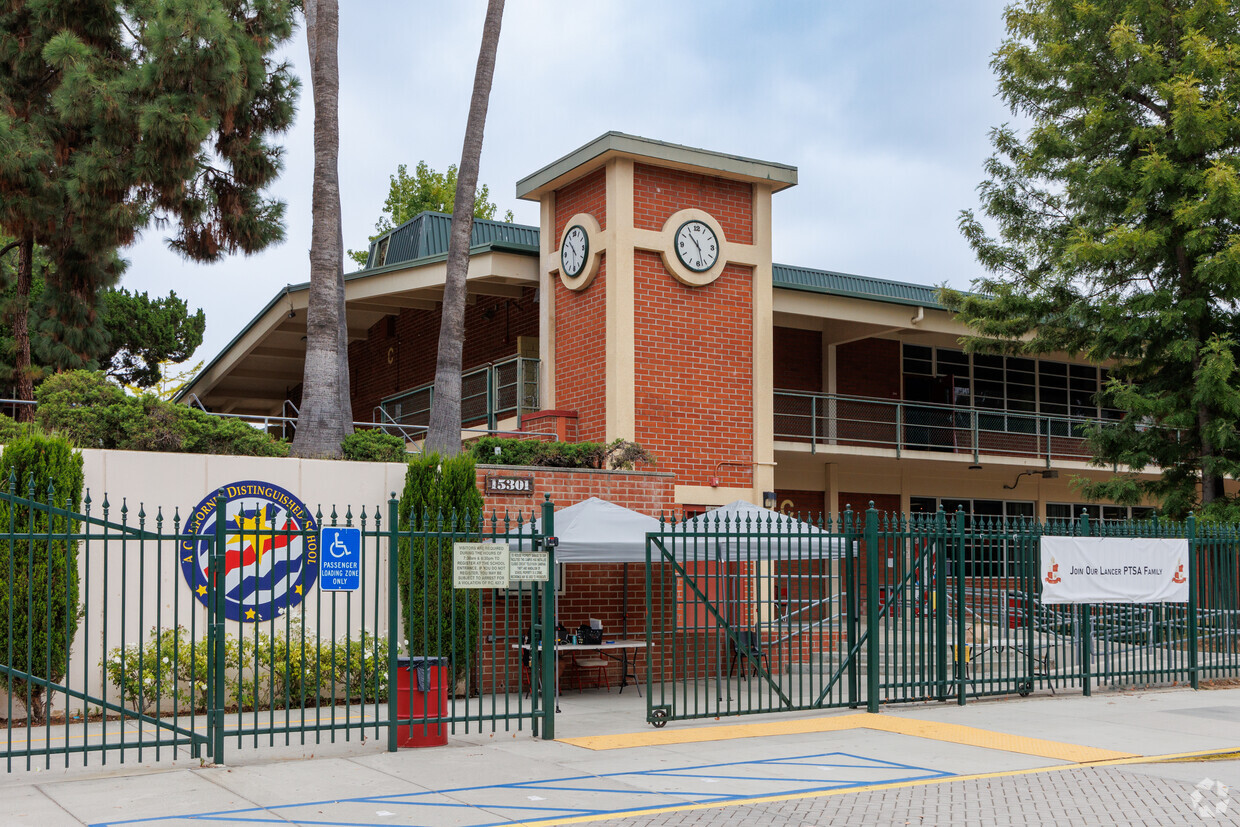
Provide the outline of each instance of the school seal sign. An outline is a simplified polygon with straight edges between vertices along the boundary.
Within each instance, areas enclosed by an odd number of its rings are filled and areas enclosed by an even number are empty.
[[[224,606],[228,621],[256,622],[280,616],[301,603],[319,575],[318,525],[310,511],[297,497],[277,485],[249,479],[225,485],[225,515],[217,514],[215,491],[203,499],[191,512],[178,547],[182,572],[193,593],[203,605],[208,605],[208,558],[218,519],[225,519]]]

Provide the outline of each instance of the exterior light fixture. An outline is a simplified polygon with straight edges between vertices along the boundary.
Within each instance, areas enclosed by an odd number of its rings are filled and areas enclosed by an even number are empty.
[[[1020,472],[1012,485],[1003,485],[1003,489],[1011,490],[1015,489],[1019,483],[1022,477],[1036,475],[1040,476],[1044,479],[1057,479],[1059,476],[1059,471],[1054,469],[1043,469],[1041,470],[1029,470]]]
[[[777,502],[776,492],[771,491],[764,491],[762,499],[764,507],[771,510],[775,509]]]

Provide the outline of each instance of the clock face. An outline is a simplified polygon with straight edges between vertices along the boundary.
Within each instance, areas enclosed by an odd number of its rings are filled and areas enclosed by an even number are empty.
[[[584,228],[579,225],[574,225],[565,234],[561,249],[561,261],[563,273],[570,278],[580,275],[586,263],[589,251],[589,243],[588,236]]]
[[[674,237],[675,251],[680,261],[693,272],[703,272],[712,268],[720,256],[718,240],[713,230],[702,221],[690,220],[681,225]]]

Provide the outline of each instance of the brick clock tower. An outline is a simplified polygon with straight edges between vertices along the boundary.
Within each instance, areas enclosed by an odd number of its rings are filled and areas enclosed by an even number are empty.
[[[761,504],[762,492],[774,490],[773,434],[771,194],[797,183],[796,168],[610,132],[518,182],[517,196],[540,202],[540,354],[543,409],[575,410],[580,440],[635,439],[657,456],[658,468],[677,474],[676,500],[683,505],[719,505],[739,498]]]

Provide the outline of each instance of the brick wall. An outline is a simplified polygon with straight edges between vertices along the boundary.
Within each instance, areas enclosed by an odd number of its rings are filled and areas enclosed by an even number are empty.
[[[607,260],[604,253],[595,279],[583,292],[568,290],[558,279],[554,280],[556,329],[556,408],[577,410],[577,436],[582,441],[602,440],[606,436],[605,379]],[[606,228],[605,171],[600,169],[556,191],[555,240],[559,240],[569,219],[574,215],[583,212],[593,215],[602,228]]]
[[[776,389],[812,392],[823,391],[822,332],[779,327],[773,329],[774,385]]]
[[[719,462],[752,460],[752,309],[750,268],[729,265],[716,281],[704,287],[689,288],[668,274],[658,254],[646,251],[635,252],[635,319],[636,439],[656,454],[660,468],[675,472],[681,485],[707,485]],[[726,466],[718,471],[721,485],[746,487],[753,484],[749,469]]]
[[[709,176],[638,164],[634,166],[634,224],[639,229],[660,230],[671,215],[683,209],[694,208],[706,211],[718,220],[728,241],[747,244],[753,243],[752,188],[749,184],[725,180]]]
[[[602,441],[606,435],[606,388],[605,384],[606,356],[606,293],[607,289],[606,256],[604,256],[597,275],[585,291],[570,291],[557,278],[554,283],[556,326],[556,408],[577,410],[577,434],[582,441]]]
[[[562,508],[593,496],[642,513],[657,517],[662,513],[671,511],[674,504],[675,476],[660,468],[634,471],[609,471],[589,469],[542,468],[484,465],[478,465],[476,471],[479,490],[483,490],[487,473],[532,473],[535,480],[534,495],[484,494],[486,513],[514,510],[525,512],[541,507],[544,495],[550,495],[557,508]]]
[[[585,213],[592,215],[598,222],[601,229],[606,229],[607,225],[605,190],[605,169],[600,169],[555,191],[555,232],[553,243],[558,244],[568,221],[574,214]]]
[[[374,407],[384,398],[432,382],[437,356],[441,311],[403,309],[396,317],[395,330],[389,335],[389,321],[385,318],[370,327],[366,339],[349,344],[351,396],[355,420],[370,421]],[[538,306],[534,299],[535,288],[523,289],[520,300],[480,296],[474,304],[466,306],[463,364],[465,370],[517,354],[518,336],[539,337]]]
[[[900,345],[898,341],[870,338],[838,346],[836,353],[836,385],[838,394],[898,400],[901,396],[901,378]]]

